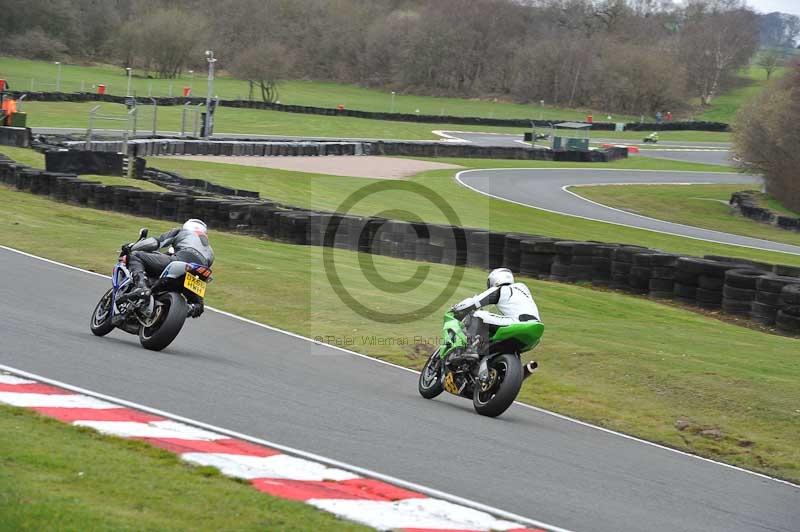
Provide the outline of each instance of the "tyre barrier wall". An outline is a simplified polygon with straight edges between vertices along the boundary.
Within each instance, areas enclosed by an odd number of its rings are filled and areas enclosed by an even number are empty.
[[[505,147],[494,147],[419,141],[400,142],[394,141],[326,142],[298,142],[194,140],[158,138],[154,139],[137,139],[128,141],[128,153],[134,156],[185,155],[258,156],[314,156],[337,155],[370,155],[436,157],[507,159],[526,160],[545,160],[587,162],[607,162],[628,157],[628,150],[624,146],[584,151],[554,151],[547,148]],[[88,143],[77,141],[64,141],[63,145],[71,149],[104,152],[121,152],[124,148],[123,141],[93,141]]]
[[[800,335],[800,267],[774,265],[721,256],[685,257],[637,246],[596,242],[569,241],[540,235],[495,232],[486,230],[312,211],[257,198],[231,195],[226,187],[208,188],[208,183],[149,168],[145,174],[180,184],[184,191],[153,192],[130,187],[108,186],[71,175],[29,168],[0,155],[0,181],[10,186],[71,204],[178,222],[190,218],[202,218],[212,229],[235,231],[292,244],[326,246],[405,259],[488,269],[503,266],[525,276],[563,282],[578,282],[681,303],[692,307],[746,318],[789,334]],[[198,191],[209,194],[213,192],[226,195],[198,195]]]
[[[60,173],[106,175],[122,176],[126,158],[123,154],[112,152],[68,150],[67,149],[44,151],[46,171]]]
[[[149,181],[169,190],[175,192],[183,193],[191,195],[208,196],[231,196],[239,198],[244,198],[259,199],[261,195],[256,191],[252,191],[241,189],[236,189],[215,184],[202,179],[189,178],[185,178],[176,173],[152,168],[145,168],[142,173],[136,176],[137,178]],[[137,163],[145,164],[144,159],[136,158]]]
[[[548,127],[555,123],[571,121],[554,119],[548,120],[510,119],[440,115],[424,115],[413,113],[393,113],[294,105],[244,100],[219,100],[219,106],[224,107],[269,110],[285,112],[394,121],[442,124],[477,125],[507,127],[517,127],[528,129],[533,125],[537,127]],[[670,121],[657,123],[633,122],[625,124],[625,130],[651,130],[663,131],[670,130],[729,131],[729,125],[724,123],[700,121]],[[26,101],[106,102],[122,104],[126,103],[126,96],[89,93],[27,92]],[[158,97],[154,98],[159,106],[169,106],[204,103],[206,98]],[[617,124],[608,122],[592,122],[592,130],[614,131]],[[149,97],[143,100],[147,105],[151,101]],[[24,93],[9,93],[19,97]]]
[[[338,155],[364,155],[364,142],[310,142],[232,141],[171,139],[159,138],[157,139],[134,139],[127,142],[129,154],[133,156],[190,155],[251,156],[315,156]],[[107,152],[116,153],[122,152],[125,148],[123,141],[93,141],[88,143],[81,141],[65,141],[58,143],[73,151]]]
[[[797,218],[781,215],[771,210],[760,206],[756,198],[757,191],[741,191],[733,193],[730,199],[729,204],[743,216],[757,221],[770,224],[786,230],[800,231],[800,217]]]
[[[32,138],[32,134],[30,128],[9,127],[0,127],[0,145],[16,147],[27,148],[31,146]]]

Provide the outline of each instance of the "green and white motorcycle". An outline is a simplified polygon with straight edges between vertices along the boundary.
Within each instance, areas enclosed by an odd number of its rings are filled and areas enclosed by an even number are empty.
[[[441,344],[428,359],[421,372],[418,386],[419,392],[425,399],[433,399],[445,391],[461,397],[472,398],[474,408],[478,414],[493,417],[498,416],[510,407],[516,398],[524,379],[530,376],[537,367],[537,363],[532,361],[522,365],[521,354],[532,349],[539,343],[544,331],[544,325],[536,320],[518,323],[497,328],[479,350],[478,361],[462,361],[447,364],[448,355],[457,350],[466,348],[469,341],[462,322],[450,310],[444,316]]]

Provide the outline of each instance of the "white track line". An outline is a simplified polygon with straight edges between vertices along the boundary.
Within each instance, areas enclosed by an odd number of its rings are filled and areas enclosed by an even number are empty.
[[[447,139],[451,142],[467,143],[471,143],[473,142],[456,136],[451,135],[443,131],[439,130],[433,130],[432,133],[439,136]]]
[[[777,482],[799,488],[800,484],[795,484],[785,480],[694,454],[589,423],[561,414],[515,400],[516,405],[563,420],[568,421],[609,434],[678,454]],[[418,371],[340,347],[326,344],[298,334],[261,323],[224,311],[211,307],[205,307],[212,311],[255,326],[340,351],[344,353],[418,375]],[[30,373],[5,366],[0,364],[0,369],[39,380],[98,397],[109,399],[105,396]],[[2,245],[2,249],[56,265],[105,278],[110,277],[59,262]],[[343,467],[342,463],[326,459],[301,451],[296,455],[306,457],[315,457],[328,464],[359,473],[367,469]],[[199,427],[212,427],[201,422],[193,422],[179,416],[170,415],[144,407],[143,410],[181,421],[194,424]],[[260,440],[236,433],[234,436],[260,443]],[[289,448],[271,443],[262,443],[283,450]],[[389,482],[390,477],[381,475],[373,477]],[[135,404],[119,400],[124,404],[129,406]],[[407,484],[397,484],[405,487]],[[141,408],[138,404],[134,408]],[[418,487],[410,489],[422,489]]]
[[[699,229],[725,235],[731,234],[719,231],[663,220],[631,212],[605,205],[582,196],[568,189],[573,188],[599,186],[653,186],[664,185],[673,186],[708,185],[719,184],[708,182],[686,183],[687,182],[663,183],[646,182],[648,183],[608,183],[586,184],[579,184],[565,185],[561,187],[563,191],[577,198],[592,204],[609,210],[644,219],[681,227],[685,227],[691,229]],[[710,242],[715,242],[723,244],[728,244],[724,242],[708,240]],[[752,237],[745,237],[770,242],[766,240]],[[783,253],[794,254],[796,253],[779,251]],[[767,251],[776,251],[774,250],[764,249]],[[736,236],[745,236],[743,235],[733,235]],[[696,238],[690,237],[686,236],[686,238]],[[738,244],[729,244],[732,245],[740,245]]]
[[[280,444],[251,436],[210,424],[195,420],[112,396],[96,392],[9,366],[0,364],[0,370],[56,386],[108,402],[146,412],[166,418],[200,429],[240,439],[282,451],[287,454],[324,464],[331,467],[354,473],[361,476],[372,478],[456,504],[488,513],[492,515],[527,525],[548,529],[554,532],[572,532],[572,531],[518,515],[474,501],[387,475]],[[91,425],[85,421],[82,425],[92,426],[100,424],[98,422]]]
[[[554,168],[518,168],[475,169],[461,171],[456,174],[455,179],[462,186],[482,195],[510,203],[555,214],[597,222],[615,225],[645,231],[712,243],[758,250],[767,252],[780,253],[791,255],[800,255],[794,252],[770,249],[742,244],[732,243],[685,235],[627,224],[619,222],[614,222],[545,208],[501,197],[478,189],[462,181],[461,175],[474,172],[519,171],[554,171],[552,170],[623,172],[649,172],[700,173],[708,175],[710,172],[689,171],[645,170],[623,169],[614,169]],[[603,205],[581,197],[572,192],[564,190],[570,194],[605,208],[644,218],[649,217],[638,215]],[[648,218],[655,221],[673,224],[678,226],[683,225],[656,219]],[[599,186],[603,183],[585,184],[583,186]],[[683,226],[703,230],[707,229],[691,226]],[[582,184],[575,185],[565,185],[562,190],[566,187],[578,186]],[[634,185],[649,184],[645,183],[628,183]],[[671,184],[669,183],[651,183],[655,184]],[[717,232],[723,234],[730,234],[726,233]]]

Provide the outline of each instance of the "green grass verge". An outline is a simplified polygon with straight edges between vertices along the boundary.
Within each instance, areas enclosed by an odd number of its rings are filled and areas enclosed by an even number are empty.
[[[643,245],[673,252],[701,256],[705,254],[729,255],[775,263],[800,264],[799,256],[713,243],[561,215],[498,200],[481,195],[459,185],[453,178],[455,170],[437,170],[420,174],[410,179],[429,188],[445,198],[458,214],[460,225],[559,237],[567,239],[592,240]],[[257,191],[264,197],[293,205],[322,210],[336,211],[345,199],[356,191],[377,180],[304,173],[162,157],[149,159],[150,165],[223,185]],[[434,159],[471,168],[585,168],[694,170],[713,172],[730,170],[724,167],[637,157],[603,165],[588,165],[584,163],[567,163],[471,159]],[[358,203],[351,211],[356,214],[373,215],[387,209],[412,205],[414,214],[429,222],[448,223],[447,219],[433,204],[401,191],[386,191],[371,196]]]
[[[283,500],[260,493],[247,484],[223,476],[213,468],[191,466],[181,462],[176,454],[155,448],[141,442],[103,436],[91,429],[70,426],[23,409],[0,405],[0,501],[0,529],[12,531],[71,530],[165,531],[170,530],[370,530],[365,527],[345,522],[302,503]]]
[[[521,134],[527,129],[515,127],[496,127],[476,125],[401,122],[331,116],[312,115],[271,111],[220,107],[215,115],[215,132],[223,133],[346,138],[365,138],[431,140],[439,139],[434,130]],[[28,113],[28,127],[86,128],[88,124],[88,111],[99,103],[93,102],[37,102],[25,102],[23,110]],[[726,142],[730,141],[730,134],[698,131],[672,131],[661,134],[661,140],[683,141]],[[182,108],[178,106],[159,107],[157,127],[159,131],[180,131]],[[590,136],[600,139],[641,140],[648,132],[623,132],[595,131]],[[141,109],[138,126],[138,133],[145,134],[152,130],[152,110],[145,105]],[[100,112],[105,115],[123,117],[125,113],[125,105],[102,102]],[[122,122],[97,120],[94,128],[118,129],[122,127]],[[191,130],[191,115],[185,129]]]
[[[106,185],[123,186],[139,188],[143,190],[161,192],[167,191],[167,189],[153,183],[143,180],[117,176],[97,175],[81,175],[81,178],[91,181],[96,181]]]
[[[702,120],[732,123],[740,107],[747,101],[763,89],[768,83],[765,70],[760,67],[752,66],[741,71],[736,88],[714,98],[709,108],[697,116],[696,120]],[[788,72],[788,68],[779,68],[772,75],[772,81]]]
[[[549,105],[497,102],[487,99],[442,98],[397,93],[393,105],[390,91],[363,88],[355,85],[310,81],[285,81],[279,85],[279,102],[289,104],[334,108],[341,104],[347,108],[380,112],[415,113],[418,109],[420,114],[503,118],[584,120],[587,114],[593,114],[596,120],[606,120],[606,114],[588,110],[556,108]],[[127,77],[123,68],[111,66],[93,66],[61,65],[61,90],[65,92],[87,91],[95,92],[92,86],[101,83],[106,84],[107,94],[127,95]],[[0,78],[8,79],[14,91],[31,91],[31,79],[35,79],[33,89],[41,91],[56,91],[57,66],[49,62],[25,60],[0,56]],[[173,96],[181,95],[183,87],[192,87],[195,95],[204,96],[206,92],[205,72],[196,72],[194,78],[186,72],[180,79],[146,79],[143,72],[136,70],[131,80],[131,92],[138,96],[167,96],[171,84]],[[216,78],[213,91],[223,99],[246,99],[248,92],[247,82],[222,75]],[[636,118],[626,115],[613,115],[614,120],[628,122]]]
[[[647,149],[669,149],[669,147],[663,144],[664,141],[679,142],[729,143],[732,140],[731,133],[725,132],[685,131],[659,131],[659,140],[662,144],[647,145]],[[642,144],[643,138],[648,135],[651,131],[625,131],[621,132],[605,131],[595,131],[591,133],[591,137],[597,139],[618,139],[621,141],[630,141],[637,144]]]
[[[45,160],[44,155],[31,149],[18,148],[7,146],[0,146],[0,154],[5,155],[18,163],[35,168],[45,168]]]
[[[344,138],[364,138],[430,140],[440,139],[432,130],[462,130],[522,134],[523,128],[506,128],[462,125],[383,121],[348,117],[313,115],[261,110],[219,107],[215,115],[215,132],[224,133]],[[29,102],[24,105],[29,127],[86,128],[88,124],[88,111],[98,103],[86,102],[79,103],[61,102]],[[158,131],[180,131],[182,106],[165,106],[158,109]],[[152,111],[146,106],[141,106],[137,132],[144,135],[152,131]],[[105,115],[120,117],[124,116],[125,105],[102,102],[100,112]],[[122,122],[96,120],[94,128],[118,129],[124,126]],[[192,119],[190,115],[186,127],[190,132]]]
[[[638,214],[673,222],[696,226],[740,235],[796,245],[800,245],[800,234],[748,219],[736,214],[727,203],[732,193],[749,188],[747,185],[669,185],[572,187],[572,191],[584,197],[602,204]],[[753,183],[752,188],[758,187]]]
[[[652,440],[786,478],[800,479],[800,449],[796,444],[800,394],[800,359],[796,355],[799,341],[738,326],[650,300],[571,285],[526,279],[539,303],[547,329],[542,345],[534,353],[543,370],[523,385],[520,400]],[[365,319],[342,304],[328,282],[322,265],[321,248],[281,244],[239,235],[215,233],[211,236],[216,253],[215,281],[208,291],[208,304],[307,336],[326,336],[357,351],[409,367],[420,368],[430,347],[414,337],[434,338],[440,330],[440,313],[456,300],[483,290],[486,272],[468,268],[451,299],[433,314],[405,324],[382,324]],[[0,221],[0,243],[95,271],[109,272],[115,258],[111,251],[143,225],[156,232],[170,228],[169,223],[66,205],[0,186],[0,202],[7,207]],[[454,269],[444,265],[429,265],[429,274],[418,288],[406,293],[388,294],[377,289],[362,275],[357,253],[334,250],[342,285],[359,301],[370,301],[379,310],[420,308],[446,285]],[[421,263],[375,256],[376,270],[389,279],[409,279]],[[280,300],[282,305],[264,305],[265,300]],[[680,420],[689,423],[682,431],[676,425]],[[374,338],[396,340],[377,343]]]
[[[800,212],[794,211],[784,206],[780,201],[773,197],[763,193],[757,193],[756,198],[760,205],[773,211],[780,215],[800,218]]]

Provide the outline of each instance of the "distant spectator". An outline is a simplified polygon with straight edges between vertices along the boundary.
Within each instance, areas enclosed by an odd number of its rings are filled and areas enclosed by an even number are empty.
[[[671,111],[667,111],[666,114],[666,121],[672,121],[672,115]]]
[[[655,114],[655,119],[657,124],[660,124],[662,121],[662,113],[659,111],[658,110]]]
[[[7,97],[3,99],[1,107],[2,109],[2,121],[1,125],[10,126],[12,117],[17,111],[16,100]]]

